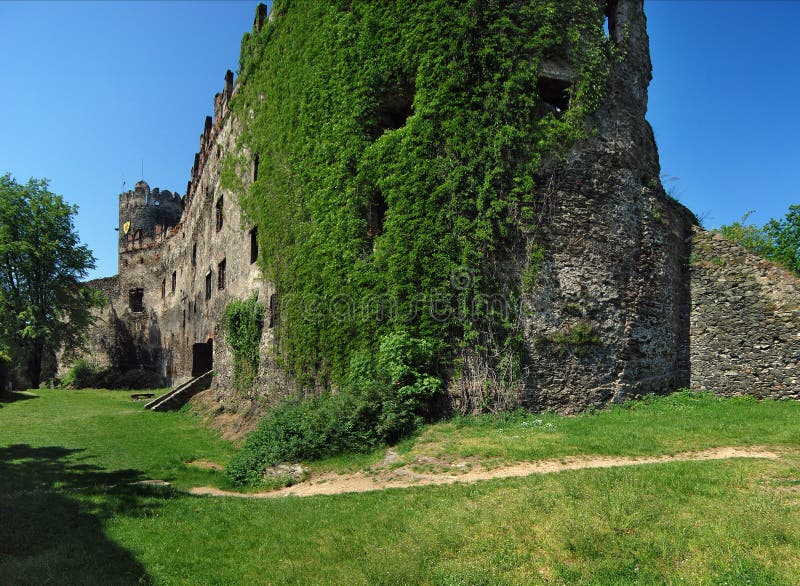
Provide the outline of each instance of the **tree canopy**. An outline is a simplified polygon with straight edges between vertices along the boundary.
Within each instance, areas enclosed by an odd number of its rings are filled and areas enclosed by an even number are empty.
[[[800,275],[800,204],[790,205],[789,210],[783,219],[772,219],[762,226],[746,223],[752,211],[745,215],[741,220],[729,225],[722,226],[719,230],[724,236],[751,251],[782,266],[796,275]]]
[[[82,283],[90,269],[94,268],[95,260],[87,245],[81,245],[72,221],[78,207],[66,203],[62,197],[49,191],[47,179],[31,179],[25,184],[19,184],[9,173],[0,177],[0,308],[0,356],[5,355],[24,370],[32,386],[36,387],[41,380],[43,360],[48,352],[73,351],[81,347],[88,327],[93,322],[92,309],[103,305],[104,301],[100,292]]]

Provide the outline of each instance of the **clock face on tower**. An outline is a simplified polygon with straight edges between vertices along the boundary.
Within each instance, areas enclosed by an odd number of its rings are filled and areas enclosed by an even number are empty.
[[[126,235],[129,232],[131,225],[130,221],[128,221],[123,224],[123,230]]]

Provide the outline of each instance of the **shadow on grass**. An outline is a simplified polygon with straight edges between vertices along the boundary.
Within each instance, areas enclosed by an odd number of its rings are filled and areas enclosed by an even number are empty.
[[[80,463],[79,450],[57,447],[35,447],[19,444],[0,449],[0,584],[148,584],[150,580],[144,568],[132,554],[109,539],[104,532],[104,521],[113,516],[148,516],[157,504],[152,488],[130,484],[142,479],[140,473],[134,470],[106,471],[93,465]]]
[[[25,393],[13,391],[9,392],[4,392],[0,391],[0,409],[3,408],[4,404],[12,403],[20,401],[40,398],[36,395],[33,395]]]

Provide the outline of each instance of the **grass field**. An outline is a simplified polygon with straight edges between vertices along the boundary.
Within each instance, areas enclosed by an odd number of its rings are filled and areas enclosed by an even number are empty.
[[[722,446],[764,446],[781,453],[779,459],[665,463],[598,470],[582,470],[522,478],[320,497],[261,500],[195,497],[183,491],[196,485],[226,486],[223,474],[185,465],[197,458],[224,464],[235,448],[198,424],[200,419],[188,411],[164,414],[148,412],[120,391],[40,391],[0,398],[0,584],[415,584],[800,584],[800,403],[718,399],[683,394],[580,417],[518,414],[502,417],[465,418],[432,426],[395,448],[406,463],[424,456],[439,459],[468,459],[489,464],[580,455],[651,455]],[[372,454],[338,458],[311,464],[312,472],[359,469],[383,458],[383,449]],[[131,484],[146,479],[168,480],[169,487]]]

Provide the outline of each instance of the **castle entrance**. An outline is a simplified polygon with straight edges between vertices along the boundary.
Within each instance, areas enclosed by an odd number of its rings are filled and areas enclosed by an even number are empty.
[[[193,344],[192,352],[192,376],[194,377],[199,376],[213,369],[213,339],[209,339],[206,343],[197,343]]]

